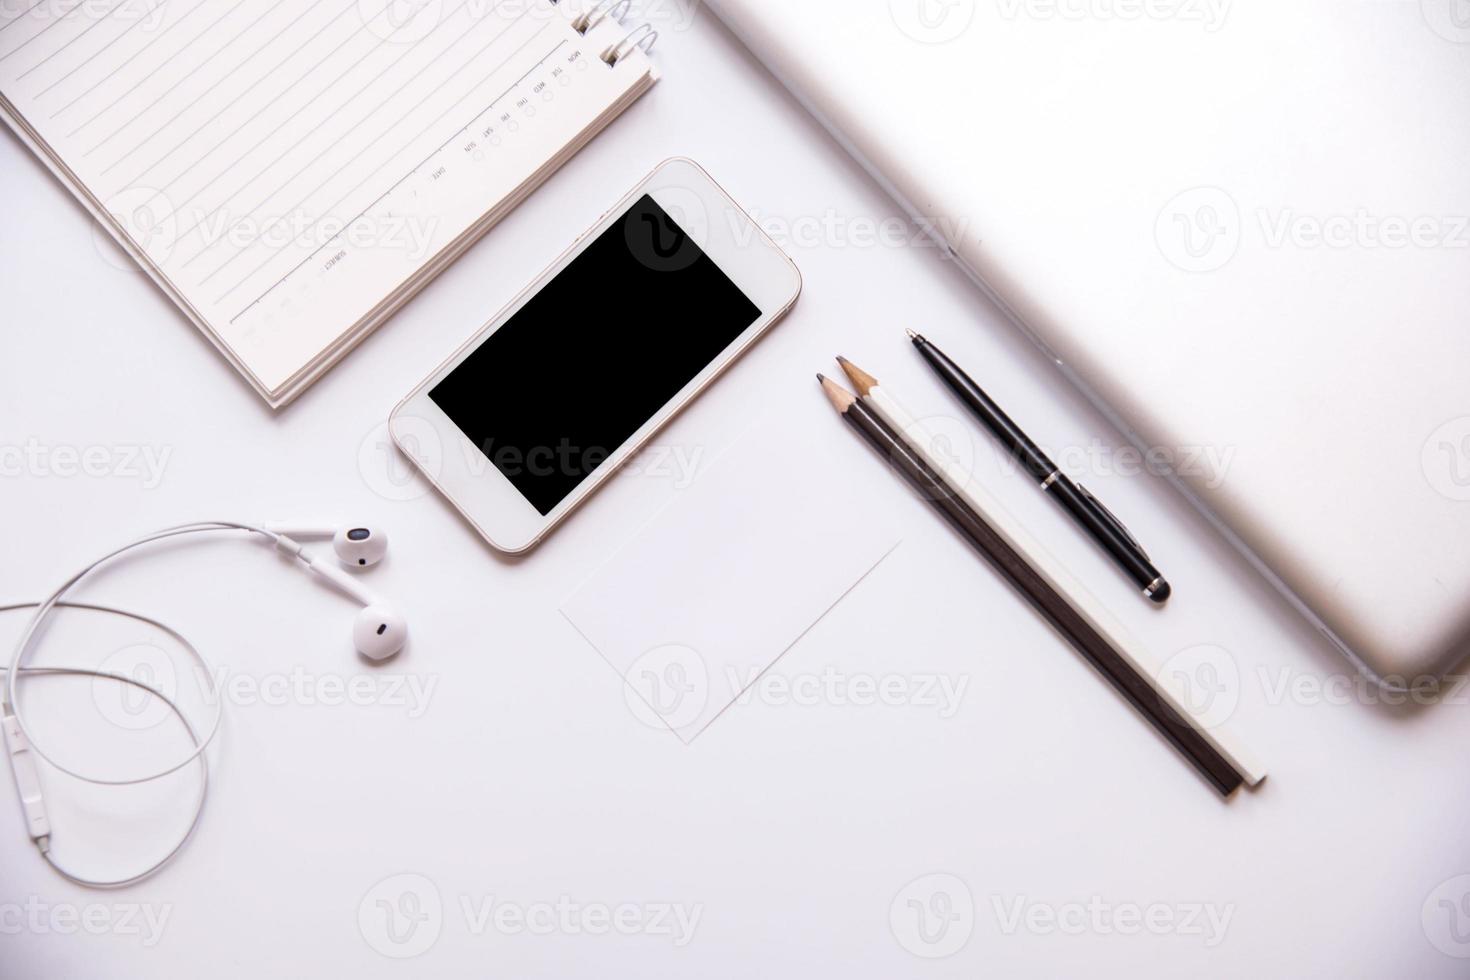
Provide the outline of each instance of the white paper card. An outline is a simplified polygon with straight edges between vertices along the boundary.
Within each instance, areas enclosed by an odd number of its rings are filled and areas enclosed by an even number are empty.
[[[831,464],[837,450],[859,451],[839,426],[824,440],[803,440],[787,426],[761,424],[721,455],[690,489],[674,500],[565,602],[561,612],[626,680],[630,703],[689,742],[835,605],[899,543],[889,523],[860,505],[843,476],[851,466]]]

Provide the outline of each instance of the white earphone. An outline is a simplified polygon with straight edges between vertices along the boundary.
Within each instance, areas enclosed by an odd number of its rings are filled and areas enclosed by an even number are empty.
[[[299,540],[331,538],[337,558],[347,566],[364,567],[374,565],[386,555],[387,539],[382,532],[363,527],[350,527],[334,531],[269,526],[264,529],[276,536],[275,544],[278,551],[303,563],[308,571],[341,592],[362,603],[364,607],[355,620],[352,633],[354,645],[363,656],[375,661],[387,659],[401,650],[407,638],[407,626],[401,614],[391,605],[376,597],[353,578],[325,559],[305,555]]]
[[[208,665],[193,643],[160,620],[142,614],[107,606],[68,600],[67,595],[87,576],[119,556],[143,546],[181,536],[220,531],[243,531],[260,537],[293,563],[364,606],[353,622],[352,637],[355,648],[367,659],[380,662],[400,652],[407,640],[407,624],[402,614],[328,559],[306,554],[301,540],[331,539],[337,558],[348,567],[363,568],[376,564],[386,555],[387,541],[383,532],[359,525],[333,530],[263,526],[224,521],[212,521],[181,525],[157,531],[109,552],[81,569],[43,600],[0,605],[0,612],[22,609],[35,610],[12,655],[0,697],[0,720],[28,834],[46,861],[62,876],[76,883],[96,887],[118,887],[138,882],[164,867],[181,849],[198,826],[207,794],[208,774],[205,752],[219,728],[221,711],[217,708],[212,724],[202,736],[173,699],[144,681],[121,674],[78,666],[31,666],[28,661],[43,622],[58,607],[85,609],[149,624],[172,636],[209,675]],[[85,676],[122,683],[158,698],[180,720],[192,743],[192,752],[166,769],[131,779],[104,778],[70,769],[38,746],[16,695],[20,676]],[[51,828],[45,807],[37,758],[74,778],[100,785],[134,785],[159,779],[197,762],[200,770],[200,788],[192,820],[183,835],[163,857],[134,876],[111,880],[88,879],[63,868],[51,854]]]
[[[331,530],[283,526],[271,524],[266,526],[266,530],[300,541],[330,539],[334,551],[341,562],[346,566],[363,567],[375,565],[385,556],[388,544],[385,534],[367,527],[354,526]]]

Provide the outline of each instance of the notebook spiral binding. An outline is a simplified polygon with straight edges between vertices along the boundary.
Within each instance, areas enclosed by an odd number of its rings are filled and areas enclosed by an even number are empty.
[[[623,19],[630,12],[632,0],[600,0],[595,5],[572,20],[572,27],[583,35],[609,17],[615,22],[621,24]]]
[[[618,61],[641,47],[645,53],[650,52],[658,37],[658,32],[645,22],[636,27],[616,43],[604,51],[599,57],[610,66],[615,66]]]
[[[631,12],[632,0],[600,0],[594,5],[575,17],[571,22],[573,29],[584,36],[604,21],[610,19],[615,23],[621,25],[625,17]],[[605,49],[598,57],[611,67],[640,47],[646,53],[651,50],[658,37],[658,32],[647,23],[643,23],[624,35],[619,41]],[[561,0],[551,0],[553,4]]]

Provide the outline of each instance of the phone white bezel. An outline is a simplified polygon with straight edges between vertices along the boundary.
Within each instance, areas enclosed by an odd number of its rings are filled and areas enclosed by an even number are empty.
[[[667,159],[608,211],[569,248],[398,404],[389,418],[389,432],[395,444],[496,550],[512,555],[524,554],[536,546],[792,307],[802,290],[798,268],[700,166],[686,158]],[[430,391],[616,221],[645,193],[673,217],[738,288],[761,310],[763,314],[606,459],[598,469],[544,517],[428,396]],[[654,302],[654,297],[624,296],[618,304],[635,316],[639,302]]]

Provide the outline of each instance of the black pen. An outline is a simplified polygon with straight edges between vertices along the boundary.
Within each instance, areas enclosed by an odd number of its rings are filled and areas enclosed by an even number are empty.
[[[1068,478],[964,371],[924,337],[909,329],[908,335],[924,359],[1006,449],[1038,483],[1114,560],[1137,584],[1147,598],[1156,603],[1166,602],[1172,589],[1142,548],[1121,522],[1088,491]]]

